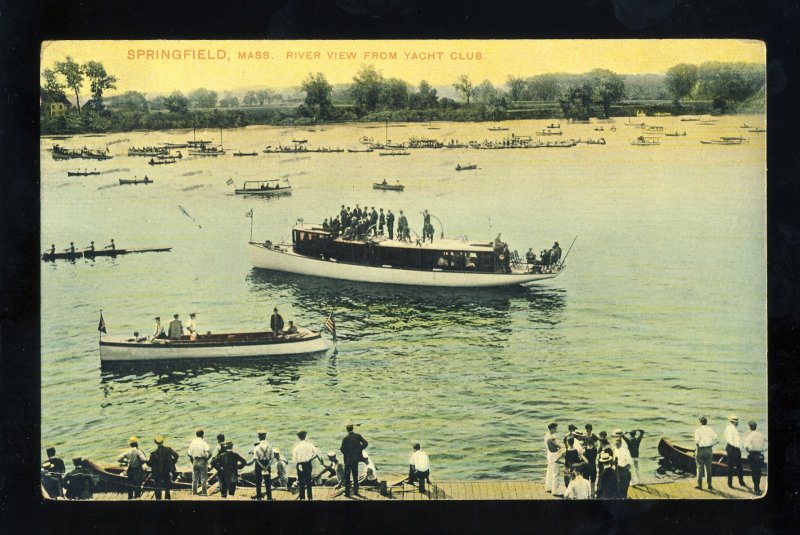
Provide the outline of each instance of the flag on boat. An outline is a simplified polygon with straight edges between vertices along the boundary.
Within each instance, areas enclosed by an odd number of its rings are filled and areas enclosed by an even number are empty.
[[[333,313],[331,311],[331,313],[325,322],[324,326],[332,335],[335,342],[336,340],[336,330],[335,321],[333,317]]]
[[[228,184],[229,186],[234,184],[234,182],[230,177],[226,182],[227,186]]]
[[[98,331],[103,333],[107,333],[106,329],[106,325],[103,316],[101,311],[101,313],[100,318],[98,326]]]
[[[251,218],[253,217],[253,210],[252,208],[247,212],[245,213],[246,217]]]

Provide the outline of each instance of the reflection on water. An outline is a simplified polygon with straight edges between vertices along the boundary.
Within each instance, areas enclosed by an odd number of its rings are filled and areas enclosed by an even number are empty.
[[[102,362],[101,367],[101,383],[105,384],[112,381],[119,383],[129,383],[135,388],[182,386],[191,389],[201,389],[209,375],[236,379],[255,378],[263,378],[271,385],[282,385],[296,382],[300,376],[301,368],[314,362],[328,352],[318,352],[304,355],[208,359],[147,362]]]
[[[512,329],[510,320],[512,308],[526,308],[531,321],[555,326],[562,320],[566,291],[562,289],[517,286],[491,289],[420,288],[397,285],[362,284],[339,280],[288,274],[253,268],[247,277],[253,291],[267,297],[280,295],[283,300],[294,302],[306,310],[320,310],[326,313],[333,312],[341,340],[352,340],[384,335],[392,331],[414,329],[436,333],[468,331],[481,342],[495,344],[505,339]]]

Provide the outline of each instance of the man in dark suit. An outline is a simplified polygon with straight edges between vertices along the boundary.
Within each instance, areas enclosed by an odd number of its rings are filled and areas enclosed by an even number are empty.
[[[389,239],[391,240],[393,239],[394,225],[395,217],[391,210],[388,210],[386,217],[386,222],[388,233]]]
[[[273,336],[276,337],[283,332],[284,325],[284,321],[282,317],[279,313],[277,308],[274,308],[273,313],[271,317],[270,324],[270,328],[273,333]]]
[[[229,495],[234,496],[238,479],[238,471],[246,465],[247,461],[240,455],[233,450],[233,441],[227,440],[224,445],[224,449],[216,458],[212,460],[212,467],[218,471],[218,478],[221,497],[225,498]]]
[[[155,500],[161,500],[162,488],[166,500],[171,500],[170,491],[170,485],[172,480],[173,474],[176,470],[176,463],[179,457],[178,453],[171,448],[164,445],[164,437],[159,435],[154,438],[157,448],[151,453],[147,463],[151,468],[154,481],[156,486],[155,491]]]
[[[179,314],[174,314],[174,319],[170,323],[168,329],[168,335],[170,339],[175,340],[179,340],[183,334],[183,325],[179,318]]]
[[[346,429],[348,433],[343,439],[340,450],[343,454],[343,458],[345,467],[345,496],[350,497],[351,475],[353,482],[354,495],[359,495],[358,474],[358,463],[363,461],[363,449],[368,448],[368,443],[360,434],[353,432],[354,424],[351,422],[346,422]]]

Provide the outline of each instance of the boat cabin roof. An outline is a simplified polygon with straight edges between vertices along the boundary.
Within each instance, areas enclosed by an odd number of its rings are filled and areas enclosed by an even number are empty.
[[[370,243],[383,247],[424,250],[459,251],[481,253],[493,252],[493,241],[470,241],[461,239],[447,238],[436,239],[434,243],[426,242],[418,244],[412,238],[412,242],[403,242],[395,240],[389,240],[386,236],[370,239]],[[329,231],[322,229],[321,225],[311,224],[301,224],[293,226],[293,231],[306,232],[321,237],[328,237],[332,235]],[[363,245],[365,242],[357,240],[347,240],[339,236],[335,241],[341,243]]]

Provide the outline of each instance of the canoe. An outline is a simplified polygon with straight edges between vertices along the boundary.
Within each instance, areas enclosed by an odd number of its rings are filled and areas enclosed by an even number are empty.
[[[100,340],[99,345],[101,362],[150,361],[215,359],[219,360],[312,354],[326,351],[328,346],[320,334],[300,327],[296,334],[274,337],[271,332],[245,332],[212,334],[202,335],[192,342],[187,335],[178,340],[162,339],[142,339],[138,342],[132,338],[107,336]]]
[[[53,261],[58,259],[73,260],[81,258],[83,255],[83,253],[79,251],[73,252],[51,253],[45,253],[41,256],[43,261]]]
[[[142,184],[149,184],[153,183],[153,181],[149,179],[146,178],[142,180],[134,179],[119,179],[119,184],[122,185],[136,185],[141,183]]]
[[[247,153],[239,152],[238,151],[233,153],[233,156],[237,157],[248,156],[256,156],[259,154],[256,152],[251,152]]]
[[[696,466],[694,454],[694,449],[677,445],[662,437],[658,445],[658,453],[675,468],[680,471],[696,474]],[[713,452],[712,471],[712,475],[717,476],[727,476],[728,467],[727,462],[727,453],[723,452]],[[751,476],[751,470],[746,455],[743,455],[742,463],[744,476]],[[767,466],[765,462],[761,473],[767,475]]]
[[[171,157],[167,159],[163,159],[155,160],[151,158],[148,163],[150,165],[164,165],[177,163],[177,160],[173,157]]]
[[[455,169],[457,171],[471,170],[475,170],[479,167],[475,164],[472,164],[464,166],[462,166],[458,164]]]
[[[74,172],[68,171],[68,176],[84,176],[99,175],[100,173],[99,171],[85,172],[79,172],[81,171]]]
[[[402,151],[396,151],[394,152],[379,152],[379,156],[405,156],[410,155],[410,152]]]
[[[160,248],[144,248],[122,249],[112,249],[114,250],[107,249],[91,251],[90,249],[83,252],[83,256],[86,258],[103,257],[109,257],[130,254],[152,252],[167,252],[171,251],[172,247],[164,247]]]
[[[347,152],[352,153],[370,153],[374,151],[374,149],[370,148],[366,149],[362,149],[364,150],[358,149],[347,149]]]
[[[129,487],[125,471],[125,467],[108,463],[100,463],[81,458],[77,458],[73,460],[76,470],[91,477],[94,483],[94,492],[127,493]],[[192,490],[192,473],[188,470],[179,470],[171,485],[171,490]],[[146,491],[155,490],[155,482],[149,469],[145,469],[142,489]]]
[[[404,185],[398,184],[393,184],[373,183],[373,189],[379,190],[394,191],[404,191]]]

